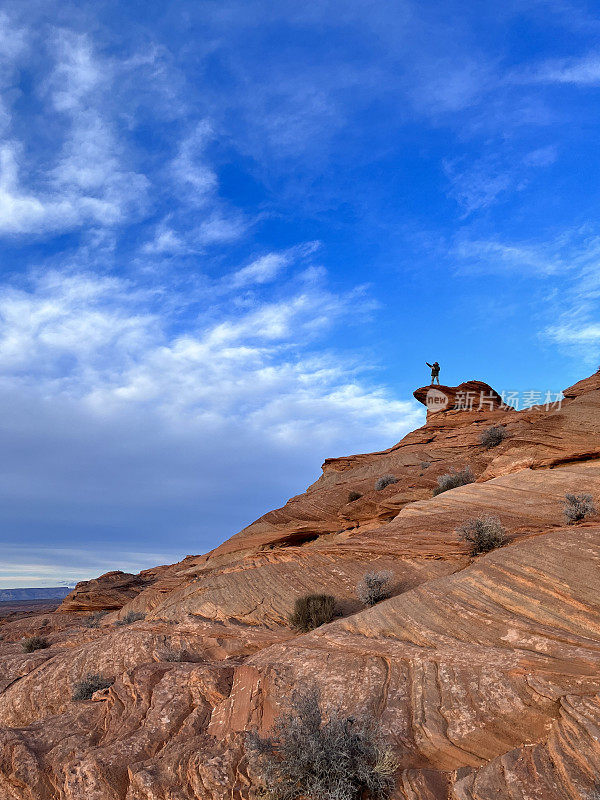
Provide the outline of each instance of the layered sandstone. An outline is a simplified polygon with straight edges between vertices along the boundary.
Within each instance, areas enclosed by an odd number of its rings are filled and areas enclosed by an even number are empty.
[[[396,800],[591,800],[600,777],[600,518],[566,526],[562,513],[565,493],[589,492],[600,501],[600,372],[566,390],[561,407],[508,408],[487,384],[471,380],[458,387],[440,387],[449,403],[427,416],[427,424],[384,452],[327,460],[320,478],[302,494],[256,521],[206,556],[196,556],[134,576],[116,572],[79,585],[56,613],[0,621],[0,798],[10,800],[220,800],[253,796],[242,748],[243,732],[252,726],[267,730],[295,686],[317,682],[326,703],[375,718],[401,759]],[[295,635],[286,622],[296,596],[323,590],[337,596],[338,619],[308,634]],[[456,532],[459,525],[481,514],[495,514],[507,529],[510,543],[494,552],[472,559]],[[354,588],[366,570],[387,569],[393,573],[393,596],[369,610],[359,605]],[[74,684],[91,671],[116,679],[113,685],[82,704],[71,699]],[[469,465],[477,481],[432,497],[439,475]],[[508,437],[488,451],[480,443],[481,431],[493,424],[503,424]],[[22,637],[42,632],[51,647],[25,655],[20,644]],[[464,407],[465,392],[480,392],[492,400]],[[398,481],[377,492],[376,480],[391,473]],[[146,616],[130,625],[117,625],[132,610]],[[93,611],[109,612],[101,619],[85,622]],[[429,386],[414,393],[426,402]]]

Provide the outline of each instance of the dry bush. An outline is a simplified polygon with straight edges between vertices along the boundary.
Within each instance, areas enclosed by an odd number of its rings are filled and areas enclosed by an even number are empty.
[[[480,437],[480,442],[487,450],[497,446],[506,439],[507,435],[506,428],[502,425],[492,425],[483,431]]]
[[[345,717],[330,709],[324,713],[318,692],[315,688],[302,692],[294,692],[289,709],[275,721],[269,736],[263,738],[255,731],[247,732],[245,739],[245,750],[251,770],[261,781],[264,795],[272,800],[363,800],[387,800],[395,786],[395,775],[400,764],[394,753],[384,744],[373,721],[365,718]]]
[[[114,625],[121,626],[128,625],[133,623],[133,622],[145,619],[146,614],[142,612],[129,611],[122,619],[116,621]]]
[[[98,628],[101,620],[106,614],[106,612],[97,612],[83,619],[81,623],[83,627],[92,628]]]
[[[375,484],[375,490],[380,491],[390,485],[397,483],[397,479],[394,475],[390,474],[386,474],[378,479]]]
[[[329,622],[333,619],[335,611],[335,599],[333,596],[324,594],[312,594],[296,598],[294,605],[294,610],[289,618],[289,622],[292,627],[300,631],[307,632]]]
[[[23,640],[22,645],[23,651],[27,653],[31,653],[38,650],[47,648],[50,646],[48,641],[44,637],[36,636],[32,636],[34,637],[27,638]]]
[[[463,540],[470,544],[471,548],[471,555],[476,555],[488,552],[504,545],[507,541],[506,531],[498,518],[493,516],[482,516],[468,521],[458,528],[458,533]]]
[[[567,522],[569,524],[582,520],[587,516],[596,513],[596,508],[591,494],[565,494],[565,503],[563,512]]]
[[[114,683],[114,679],[107,678],[97,673],[89,673],[83,680],[75,684],[73,689],[72,700],[79,701],[90,700],[96,691],[110,687]]]
[[[348,495],[348,503],[354,502],[362,497],[362,494],[356,491],[350,491]]]
[[[160,660],[167,662],[183,662],[187,660],[184,652],[180,651],[170,650],[171,651],[166,651],[160,654]]]
[[[475,482],[475,476],[470,467],[467,466],[461,470],[447,473],[437,478],[438,485],[433,492],[433,496],[436,496],[446,491]]]
[[[364,604],[368,606],[372,606],[381,601],[391,596],[391,581],[394,575],[389,571],[382,571],[378,572],[369,572],[365,574],[356,589],[356,593],[359,600]]]

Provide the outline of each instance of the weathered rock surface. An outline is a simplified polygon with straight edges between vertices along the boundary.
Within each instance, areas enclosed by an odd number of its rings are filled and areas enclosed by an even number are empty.
[[[90,611],[118,609],[126,602],[140,592],[146,583],[142,576],[118,571],[112,571],[92,580],[79,582],[74,589],[61,604],[61,611]]]
[[[0,798],[10,800],[240,800],[253,794],[242,749],[243,731],[254,726],[266,731],[296,685],[317,682],[326,703],[375,718],[401,759],[395,800],[591,800],[600,784],[600,515],[566,527],[562,512],[565,493],[589,492],[600,501],[600,376],[600,372],[566,390],[562,407],[503,408],[491,387],[476,381],[440,389],[450,397],[446,409],[428,414],[427,424],[387,451],[327,460],[318,481],[279,510],[270,512],[210,553],[134,575],[112,573],[78,585],[56,612],[0,619]],[[308,634],[295,635],[286,622],[296,596],[322,590],[336,595],[338,619]],[[487,555],[471,558],[456,530],[464,521],[483,514],[496,515],[507,529],[509,544]],[[393,596],[368,610],[359,605],[354,588],[365,571],[383,569],[393,572]],[[90,672],[114,679],[113,685],[85,702],[72,701],[73,686]],[[439,475],[469,465],[477,481],[432,497]],[[506,426],[507,438],[489,451],[480,443],[481,432],[494,423]],[[456,399],[473,390],[493,398],[485,407],[462,408]],[[34,634],[46,636],[49,647],[26,655],[20,640]],[[391,473],[398,481],[377,492],[376,480]],[[122,625],[128,611],[143,612],[145,619]],[[414,393],[422,401],[430,386]]]

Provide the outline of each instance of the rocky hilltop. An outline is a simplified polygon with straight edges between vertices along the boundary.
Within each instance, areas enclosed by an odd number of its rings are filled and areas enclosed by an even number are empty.
[[[427,386],[414,395],[428,406],[427,424],[386,451],[327,460],[319,480],[279,510],[271,511],[208,554],[133,575],[114,572],[77,586],[54,614],[0,621],[0,798],[8,800],[234,800],[253,796],[242,744],[243,731],[256,727],[266,732],[294,687],[316,682],[327,705],[374,718],[400,758],[396,800],[592,800],[600,789],[600,517],[567,525],[563,513],[565,493],[588,493],[600,500],[600,372],[565,390],[563,404],[518,410],[505,406],[491,387],[473,380],[458,387],[434,387],[443,397],[429,403]],[[287,621],[296,597],[323,590],[336,597],[337,619],[306,634],[292,632]],[[508,533],[508,544],[484,555],[472,556],[456,531],[465,521],[487,514],[498,517]],[[356,599],[355,586],[366,571],[385,569],[393,573],[393,596],[367,609]],[[73,701],[73,687],[91,672],[115,680],[87,701]],[[439,477],[469,467],[475,481],[433,496]],[[481,445],[482,431],[501,424],[506,435],[494,448]],[[24,637],[43,636],[50,646],[25,654]],[[376,481],[388,474],[396,480],[378,491]],[[463,402],[474,391],[478,402]]]

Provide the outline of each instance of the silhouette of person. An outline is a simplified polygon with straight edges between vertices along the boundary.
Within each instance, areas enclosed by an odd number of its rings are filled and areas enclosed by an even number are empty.
[[[439,375],[440,371],[440,364],[436,361],[432,364],[426,362],[427,366],[431,367],[431,386],[437,380],[438,385],[440,385]]]

